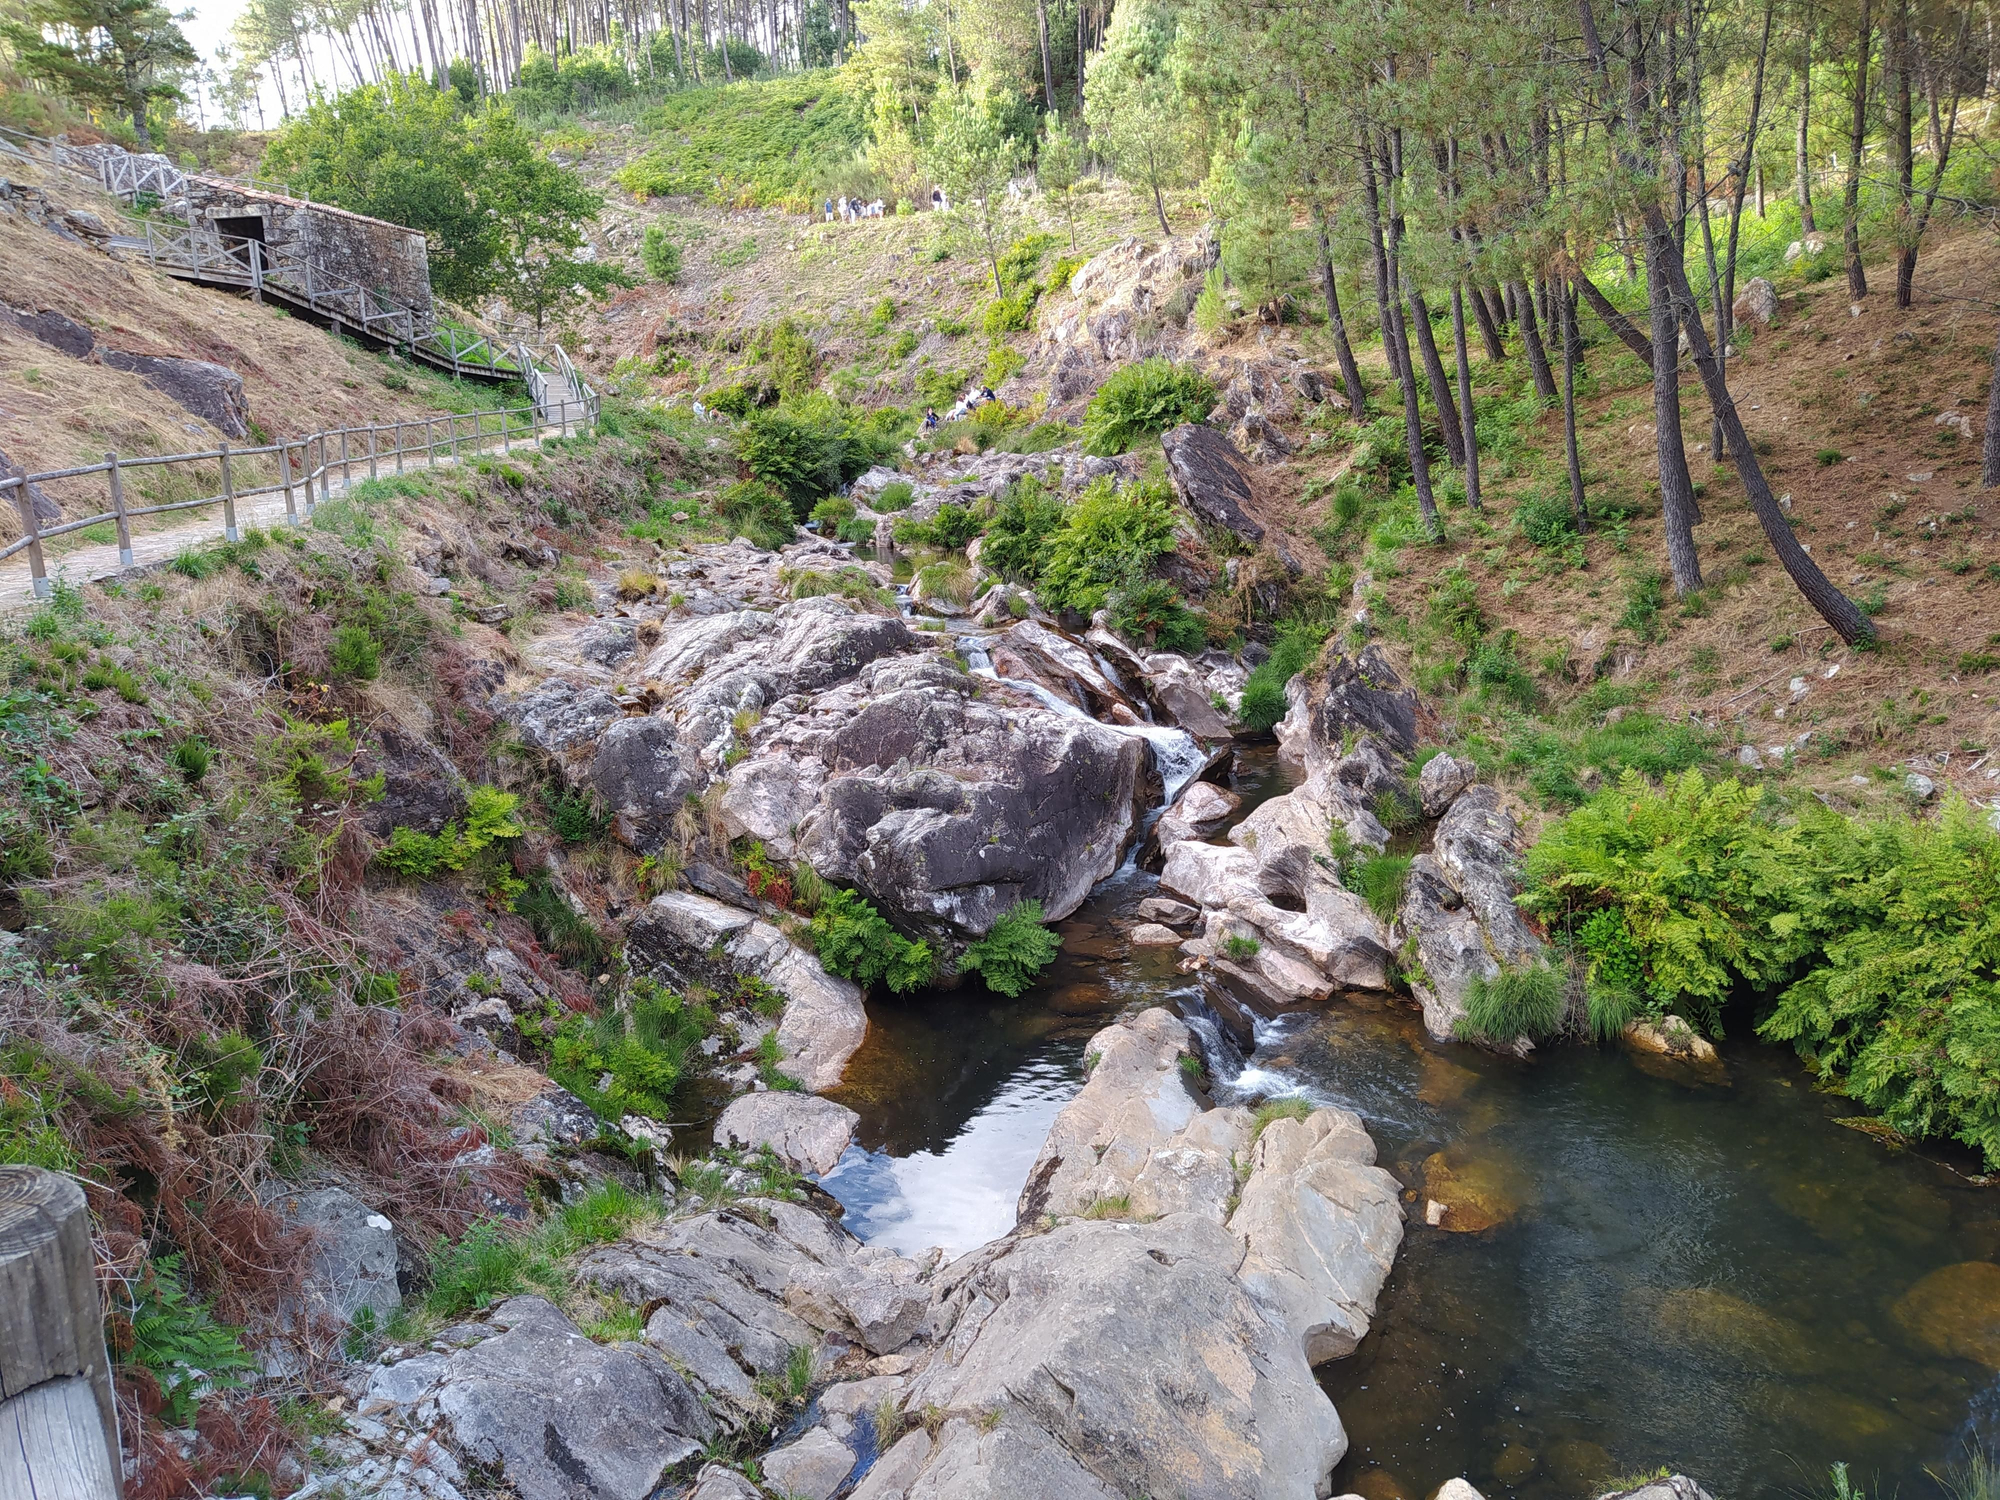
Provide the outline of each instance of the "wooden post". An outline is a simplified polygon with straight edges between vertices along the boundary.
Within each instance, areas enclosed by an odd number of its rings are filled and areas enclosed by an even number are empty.
[[[369,467],[368,476],[371,481],[378,477],[377,461],[378,451],[378,429],[375,424],[370,423],[368,430],[369,440]]]
[[[343,471],[343,487],[352,487],[352,471],[349,451],[348,430],[344,428],[340,430],[341,448],[341,463]]]
[[[459,455],[459,435],[457,425],[458,417],[456,413],[448,418],[449,430],[449,452],[452,459],[456,461]]]
[[[395,425],[395,442],[396,474],[401,475],[404,471],[404,424],[399,420]]]
[[[284,493],[288,525],[296,527],[299,522],[292,479],[288,445],[280,444],[278,448],[278,454],[280,461],[281,481]]]
[[[52,597],[52,590],[47,576],[39,522],[28,483],[23,477],[15,484],[15,498],[24,532],[27,537],[33,597],[40,599]]]
[[[109,487],[116,525],[117,542],[121,569],[134,566],[134,557],[118,459],[115,452],[106,452],[106,461],[109,468]]]
[[[239,540],[234,500],[229,451],[225,440],[220,449],[220,466],[225,538],[226,542],[233,543]]]
[[[320,466],[320,502],[325,503],[330,500],[331,486],[331,465],[326,435],[322,433],[319,438]]]
[[[103,1334],[103,1318],[93,1272],[90,1220],[83,1191],[66,1176],[30,1166],[0,1166],[0,1495],[50,1500],[116,1500],[123,1493],[117,1419]]]

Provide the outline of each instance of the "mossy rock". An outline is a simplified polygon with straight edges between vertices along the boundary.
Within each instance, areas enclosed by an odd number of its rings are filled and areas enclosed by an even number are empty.
[[[1457,1146],[1428,1157],[1423,1164],[1423,1175],[1426,1222],[1452,1233],[1477,1233],[1502,1225],[1514,1217],[1529,1196],[1531,1184],[1525,1172],[1508,1159],[1491,1150],[1478,1150]]]
[[[1927,1275],[1893,1304],[1892,1310],[1898,1323],[1916,1344],[1942,1356],[1967,1360],[2000,1371],[2000,1265],[1977,1260],[1946,1266]]]

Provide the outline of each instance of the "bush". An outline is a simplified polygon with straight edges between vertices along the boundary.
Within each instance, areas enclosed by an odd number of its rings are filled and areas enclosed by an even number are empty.
[[[899,994],[930,983],[936,964],[928,942],[908,940],[898,934],[864,896],[840,888],[827,887],[809,928],[817,955],[829,972],[852,980],[866,988],[882,982]]]
[[[1537,1037],[1549,1035],[1560,1027],[1564,1010],[1564,978],[1560,971],[1544,961],[1514,969],[1504,968],[1490,980],[1481,975],[1473,980],[1466,999],[1467,1013],[1458,1024],[1459,1033],[1468,1038],[1506,1044],[1522,1036]]]
[[[1268,733],[1288,712],[1286,688],[1291,678],[1311,664],[1324,640],[1324,634],[1317,627],[1295,624],[1281,630],[1270,657],[1252,671],[1242,692],[1238,713],[1238,720],[1253,733]]]
[[[571,902],[566,893],[544,872],[538,871],[530,876],[511,904],[515,913],[527,920],[541,944],[559,960],[575,968],[593,972],[603,969],[611,952],[601,933]]]
[[[1564,546],[1578,536],[1572,505],[1567,497],[1551,492],[1537,492],[1523,500],[1515,511],[1515,523],[1522,535],[1536,547],[1550,549]]]
[[[682,248],[670,238],[662,225],[652,224],[645,229],[641,249],[641,261],[648,275],[658,282],[672,283],[678,280],[682,267]]]
[[[1054,959],[1061,945],[1057,935],[1043,925],[1044,915],[1040,902],[1032,899],[1019,903],[997,920],[987,936],[968,946],[958,965],[963,972],[979,972],[987,987],[1009,998],[1017,998]]]
[[[609,1010],[594,1017],[575,1014],[564,1017],[551,1043],[549,1075],[584,1101],[601,1119],[612,1124],[632,1113],[659,1120],[672,1119],[675,1093],[685,1076],[700,1063],[700,1043],[716,1029],[716,1017],[707,1004],[689,1001],[642,978],[633,982],[630,1004],[625,1011]]]
[[[775,551],[791,543],[797,534],[794,512],[790,502],[769,485],[759,479],[739,481],[724,491],[714,503],[714,513],[733,536],[744,538],[759,548]]]
[[[463,870],[479,852],[496,843],[521,837],[525,830],[515,817],[519,797],[488,786],[474,787],[468,795],[468,810],[463,830],[456,821],[447,823],[438,835],[428,835],[407,827],[395,827],[386,846],[375,856],[378,863],[396,873],[419,880],[431,879],[446,870]]]
[[[1103,384],[1087,406],[1084,423],[1084,449],[1095,456],[1115,456],[1181,423],[1203,421],[1215,405],[1218,393],[1212,382],[1197,370],[1154,357],[1118,370]]]
[[[191,1425],[200,1397],[212,1389],[238,1386],[257,1365],[242,1345],[241,1329],[217,1322],[207,1304],[193,1297],[182,1284],[180,1255],[164,1255],[147,1262],[136,1282],[130,1303],[114,1307],[107,1330],[116,1359],[150,1371],[162,1394],[163,1414],[175,1428]]]
[[[1109,622],[1118,634],[1153,649],[1192,655],[1202,650],[1208,641],[1204,619],[1185,607],[1175,589],[1163,580],[1154,579],[1113,592],[1108,600]]]
[[[373,680],[380,675],[380,648],[372,636],[362,626],[349,624],[337,627],[332,639],[329,656],[330,670],[337,680]]]
[[[892,513],[907,509],[914,497],[914,488],[908,481],[894,480],[884,487],[870,508],[881,513]]]
[[[977,513],[962,505],[948,503],[941,506],[931,522],[920,522],[907,517],[897,521],[891,531],[898,546],[934,546],[950,551],[960,550],[985,530],[985,522]]]
[[[1393,920],[1399,911],[1412,859],[1407,856],[1381,854],[1369,857],[1357,863],[1347,877],[1347,885],[1364,900],[1377,917],[1386,923]]]
[[[1049,493],[1040,481],[1031,476],[1019,480],[1004,493],[992,520],[988,523],[980,557],[981,565],[1011,581],[1033,586],[1041,575],[1046,540],[1064,521],[1065,507],[1060,498]]]
[[[838,532],[840,528],[855,517],[857,509],[853,501],[840,496],[830,496],[814,505],[809,517],[811,521],[819,524],[823,531]]]
[[[1112,589],[1141,581],[1155,558],[1174,549],[1176,514],[1164,486],[1140,483],[1116,491],[1108,478],[1095,481],[1068,510],[1061,526],[1044,540],[1039,592],[1046,605],[1087,615],[1104,606]]]
[[[747,417],[738,436],[738,455],[756,477],[782,493],[791,504],[796,521],[805,519],[815,501],[839,487],[844,442],[821,426],[780,411],[762,411]]]

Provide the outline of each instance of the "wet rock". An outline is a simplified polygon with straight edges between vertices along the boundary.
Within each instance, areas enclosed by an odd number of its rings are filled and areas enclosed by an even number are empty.
[[[1467,1481],[1462,1478],[1453,1478],[1446,1481],[1436,1492],[1431,1500],[1483,1500],[1481,1494]]]
[[[1705,1064],[1718,1062],[1718,1053],[1712,1043],[1698,1032],[1683,1017],[1668,1015],[1655,1022],[1636,1020],[1627,1023],[1621,1037],[1628,1046],[1638,1051]]]
[[[1151,922],[1174,926],[1188,926],[1201,916],[1198,909],[1183,902],[1164,897],[1149,897],[1139,902],[1135,908],[1137,915]]]
[[[767,1481],[781,1493],[802,1500],[828,1500],[847,1478],[856,1461],[855,1454],[822,1426],[809,1431],[796,1441],[767,1453],[760,1464]]]
[[[1456,1147],[1430,1155],[1423,1163],[1423,1189],[1426,1223],[1453,1233],[1478,1233],[1507,1222],[1518,1212],[1530,1186],[1521,1170],[1491,1150]]]
[[[769,1148],[791,1170],[816,1177],[832,1170],[852,1140],[859,1114],[830,1100],[807,1094],[776,1091],[748,1094],[732,1102],[723,1112],[713,1130],[717,1145],[751,1149]]]
[[[1273,1120],[1257,1139],[1249,1157],[1251,1170],[1228,1228],[1246,1242],[1247,1256],[1238,1274],[1248,1289],[1284,1309],[1288,1325],[1300,1334],[1308,1362],[1315,1365],[1351,1353],[1365,1334],[1404,1231],[1399,1182],[1375,1163],[1375,1147],[1357,1115],[1345,1110],[1318,1109],[1306,1118]]]
[[[1223,740],[1233,737],[1233,729],[1228,715],[1214,704],[1218,693],[1207,675],[1185,658],[1171,653],[1152,653],[1143,659],[1142,689],[1158,716],[1203,740]]]
[[[1548,1466],[1555,1476],[1574,1492],[1587,1492],[1609,1476],[1618,1472],[1616,1462],[1608,1451],[1595,1442],[1578,1439],[1567,1439],[1550,1443],[1544,1455]]]
[[[1635,1488],[1622,1490],[1601,1496],[1599,1500],[1713,1500],[1693,1479],[1677,1474],[1663,1479],[1651,1480]],[[1608,1466],[1597,1471],[1597,1478],[1612,1471]],[[1558,1446],[1597,1447],[1590,1444]]]
[[[1436,755],[1426,762],[1418,777],[1418,794],[1424,816],[1435,819],[1443,816],[1455,798],[1471,784],[1477,773],[1477,767],[1469,761],[1456,759],[1447,753]]]
[[[1927,1275],[1893,1304],[1892,1311],[1899,1325],[1915,1344],[1945,1357],[1963,1359],[2000,1371],[2000,1266],[1989,1262],[1967,1262],[1944,1267]]]
[[[1519,888],[1516,861],[1518,828],[1492,788],[1477,784],[1458,794],[1434,834],[1432,851],[1413,858],[1400,915],[1402,928],[1416,937],[1424,978],[1412,986],[1424,1010],[1427,1029],[1440,1042],[1454,1036],[1474,980],[1496,978],[1502,967],[1519,968],[1541,960],[1545,948],[1513,902]]]
[[[1155,825],[1155,837],[1162,847],[1187,839],[1205,838],[1224,825],[1241,805],[1241,796],[1209,782],[1194,781]]]
[[[736,1471],[716,1463],[702,1467],[686,1500],[764,1500],[764,1492]]]
[[[853,1491],[850,1500],[902,1500],[930,1460],[934,1444],[930,1434],[920,1427],[902,1437],[880,1457]]]
[[[462,1460],[494,1470],[525,1500],[648,1500],[672,1467],[701,1451],[716,1429],[695,1393],[675,1370],[651,1351],[601,1347],[582,1335],[562,1313],[540,1297],[512,1297],[493,1310],[488,1323],[502,1331],[438,1361],[434,1381],[419,1399],[433,1402],[444,1441]]]
[[[345,1326],[365,1309],[379,1327],[402,1303],[397,1274],[397,1244],[393,1223],[341,1188],[326,1187],[303,1192],[285,1192],[270,1196],[266,1203],[290,1225],[311,1231],[312,1251],[304,1282],[303,1310],[307,1317],[326,1316]]]
[[[1181,941],[1181,935],[1172,928],[1156,923],[1143,923],[1133,929],[1129,936],[1131,944],[1138,947],[1157,946],[1177,946]]]
[[[1808,1334],[1799,1326],[1716,1287],[1676,1288],[1663,1293],[1651,1314],[1654,1333],[1663,1343],[1700,1357],[1726,1362],[1731,1366],[1794,1375],[1811,1374],[1820,1359]]]
[[[698,984],[727,995],[742,978],[758,979],[785,997],[786,1004],[776,1031],[783,1068],[809,1091],[833,1086],[866,1033],[866,1016],[857,985],[827,973],[817,960],[772,925],[714,899],[689,892],[669,892],[655,898],[629,927],[627,953],[634,966],[682,989]]]
[[[1190,423],[1169,430],[1161,439],[1171,484],[1182,503],[1203,520],[1226,529],[1254,546],[1264,537],[1264,528],[1248,514],[1246,507],[1255,500],[1244,456],[1224,433],[1203,424]]]
[[[249,411],[241,375],[227,367],[207,361],[150,356],[107,350],[101,356],[104,365],[139,375],[165,395],[232,438],[249,436]]]
[[[1134,725],[1142,720],[1125,691],[1108,676],[1091,650],[1053,629],[1036,621],[1021,621],[989,645],[995,669],[1002,678],[1031,681],[1096,717]]]

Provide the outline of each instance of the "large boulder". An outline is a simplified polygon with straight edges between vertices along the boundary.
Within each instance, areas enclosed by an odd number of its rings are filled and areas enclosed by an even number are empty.
[[[1255,501],[1246,460],[1225,434],[1204,424],[1190,423],[1168,430],[1161,439],[1171,485],[1184,505],[1202,520],[1224,528],[1253,545],[1263,539],[1264,529],[1245,509]]]
[[[414,1409],[463,1464],[490,1472],[523,1500],[649,1500],[676,1466],[699,1454],[716,1433],[716,1423],[676,1367],[649,1349],[600,1346],[584,1336],[564,1314],[539,1296],[515,1296],[493,1309],[484,1323],[463,1330],[470,1343],[445,1354],[430,1354],[377,1370],[366,1392],[371,1400]]]
[[[289,1225],[310,1231],[312,1248],[305,1278],[303,1311],[308,1318],[325,1317],[344,1327],[364,1313],[378,1327],[402,1304],[397,1272],[398,1252],[393,1222],[339,1187],[325,1187],[304,1191],[281,1191],[267,1196],[267,1202]]]
[[[697,788],[698,776],[682,757],[674,727],[659,717],[618,718],[603,729],[590,770],[590,781],[613,820],[613,831],[621,841],[645,854],[657,853],[671,835],[689,792]]]
[[[859,1117],[854,1111],[830,1100],[807,1094],[784,1091],[769,1091],[750,1093],[730,1103],[714,1126],[714,1138],[718,1145],[750,1149],[768,1148],[791,1170],[816,1176],[831,1172],[852,1140]]]
[[[227,367],[207,361],[136,354],[107,350],[100,356],[105,366],[137,374],[177,403],[233,439],[249,436],[249,412],[242,376]]]
[[[757,979],[786,997],[776,1036],[784,1070],[810,1091],[833,1087],[866,1032],[866,1015],[857,985],[827,973],[815,957],[791,941],[778,928],[739,909],[694,892],[673,891],[654,898],[628,929],[627,954],[634,967],[683,989],[697,984],[727,996],[741,979]]]

